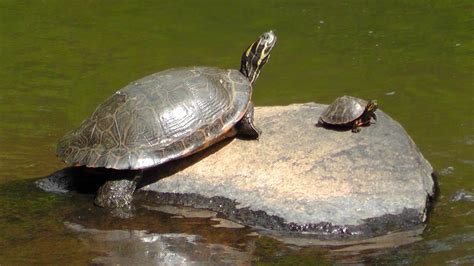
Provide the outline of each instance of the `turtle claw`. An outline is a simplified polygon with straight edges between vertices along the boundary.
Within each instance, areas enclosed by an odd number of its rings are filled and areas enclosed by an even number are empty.
[[[353,127],[351,131],[354,133],[359,133],[361,130],[362,129],[358,126],[354,127]]]
[[[377,122],[377,115],[373,112],[371,113],[370,114],[371,119],[372,118],[374,122],[373,122],[374,124],[376,120]]]
[[[244,138],[259,140],[260,136],[262,133],[262,131],[253,124],[245,122],[246,121],[241,121],[238,126],[237,128],[238,130],[238,135]]]
[[[252,103],[251,102],[249,107],[247,111],[242,119],[237,123],[236,128],[238,132],[239,135],[246,138],[258,140],[262,132],[259,128],[254,125],[254,116],[253,118],[254,112],[254,108]]]

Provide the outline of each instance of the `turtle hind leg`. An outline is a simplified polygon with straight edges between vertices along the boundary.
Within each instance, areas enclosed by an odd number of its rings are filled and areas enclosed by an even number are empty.
[[[247,111],[243,117],[236,125],[237,132],[238,136],[242,137],[243,138],[254,139],[258,139],[259,138],[261,134],[261,130],[257,128],[254,124],[254,108],[253,103],[250,103],[250,105]]]
[[[127,209],[131,208],[131,203],[133,199],[133,195],[138,183],[142,176],[142,172],[137,174],[131,179],[123,178],[125,179],[110,180],[104,183],[98,190],[95,198],[94,203],[98,206],[110,209]]]
[[[361,120],[357,120],[355,121],[354,121],[351,131],[354,133],[359,133],[361,131],[361,127],[363,124]]]
[[[361,131],[361,127],[359,126],[353,126],[351,130],[353,133],[359,133]]]

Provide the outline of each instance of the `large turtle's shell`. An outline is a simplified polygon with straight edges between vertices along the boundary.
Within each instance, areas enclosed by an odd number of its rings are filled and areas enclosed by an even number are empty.
[[[367,106],[368,102],[364,100],[350,96],[341,96],[336,99],[333,103],[328,106],[326,110],[322,113],[320,117],[322,121],[328,124],[337,125],[341,125],[350,123],[362,116]]]
[[[150,75],[132,83],[118,91],[98,107],[93,114],[76,129],[65,135],[59,142],[57,148],[57,155],[66,162],[75,165],[84,165],[90,167],[102,167],[118,169],[140,169],[157,165],[173,159],[191,154],[214,142],[241,119],[249,106],[252,89],[249,80],[237,70],[226,70],[204,67],[193,67],[167,70]]]

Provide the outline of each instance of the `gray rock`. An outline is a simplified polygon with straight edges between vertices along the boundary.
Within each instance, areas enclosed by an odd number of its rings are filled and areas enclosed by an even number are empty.
[[[166,166],[167,170],[159,178],[166,177],[141,188],[146,199],[159,204],[178,204],[217,211],[231,219],[246,224],[282,230],[312,231],[316,233],[337,233],[349,235],[372,235],[415,226],[425,221],[428,201],[434,194],[433,170],[401,125],[380,110],[376,112],[378,117],[377,123],[363,128],[360,133],[322,128],[314,126],[326,105],[309,103],[285,106],[257,107],[255,114],[256,125],[264,132],[258,141],[234,139],[208,149],[198,154]]]

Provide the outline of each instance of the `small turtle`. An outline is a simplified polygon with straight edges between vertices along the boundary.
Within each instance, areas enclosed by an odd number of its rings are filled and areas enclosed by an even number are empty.
[[[118,91],[97,107],[94,113],[77,128],[64,136],[57,145],[57,155],[67,163],[77,166],[84,166],[93,168],[132,169],[144,169],[162,164],[168,161],[191,155],[219,141],[237,134],[254,139],[259,137],[260,131],[253,123],[253,105],[251,101],[252,88],[262,68],[269,58],[277,39],[273,32],[269,31],[262,35],[246,49],[242,56],[240,70],[205,67],[193,67],[170,69],[150,75],[131,83]],[[110,208],[124,207],[128,206],[142,173],[141,171],[134,179],[109,180],[99,188],[95,201],[97,205]]]
[[[319,120],[319,124],[324,125],[331,125],[345,127],[352,127],[352,132],[356,133],[360,131],[360,126],[369,125],[372,117],[375,121],[377,118],[375,112],[378,107],[376,99],[368,102],[364,100],[350,96],[340,96],[322,112]]]

